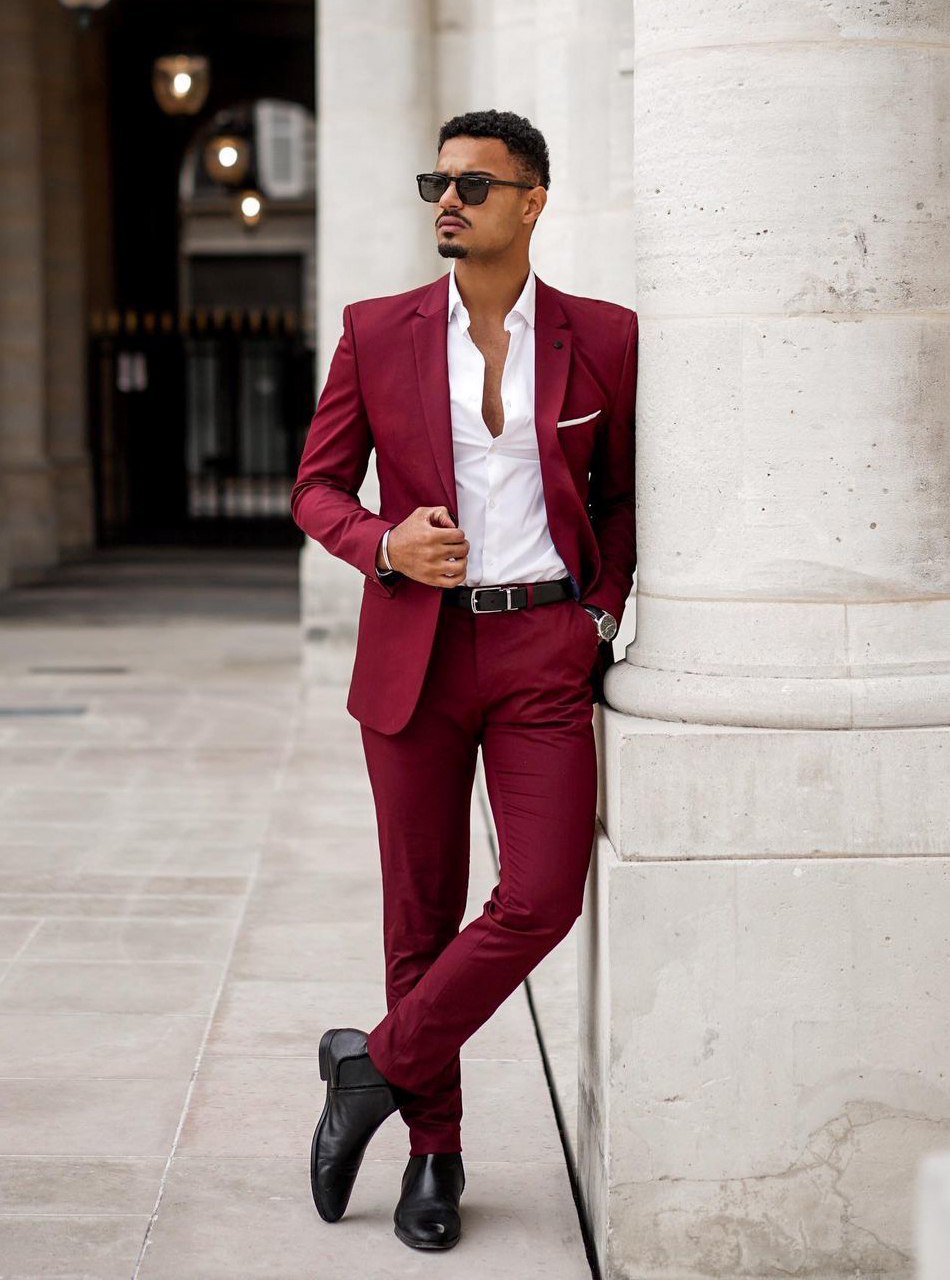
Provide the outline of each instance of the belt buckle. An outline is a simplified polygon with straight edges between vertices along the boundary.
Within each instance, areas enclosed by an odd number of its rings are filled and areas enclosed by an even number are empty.
[[[515,588],[509,585],[504,586],[479,586],[473,587],[470,602],[471,610],[473,613],[496,612],[506,611],[505,606],[501,606],[496,609],[490,608],[482,609],[476,608],[477,593],[483,591],[504,591],[506,594],[507,607],[510,611],[511,605],[511,593]]]

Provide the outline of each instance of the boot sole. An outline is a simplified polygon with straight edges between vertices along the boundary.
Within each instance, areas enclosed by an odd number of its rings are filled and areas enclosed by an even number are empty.
[[[416,1241],[404,1234],[400,1229],[398,1225],[394,1225],[394,1233],[400,1241],[412,1248],[418,1249],[444,1251],[453,1247],[458,1243],[461,1238],[460,1234],[443,1243],[425,1242]]]

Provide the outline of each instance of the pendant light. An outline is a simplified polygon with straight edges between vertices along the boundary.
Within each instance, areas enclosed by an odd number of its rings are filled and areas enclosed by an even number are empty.
[[[180,53],[157,58],[153,64],[152,85],[154,94],[160,108],[168,115],[193,115],[200,111],[206,100],[210,85],[210,69],[207,56]]]
[[[59,0],[62,7],[77,15],[79,29],[88,29],[91,23],[92,13],[103,8],[108,4],[110,0]]]

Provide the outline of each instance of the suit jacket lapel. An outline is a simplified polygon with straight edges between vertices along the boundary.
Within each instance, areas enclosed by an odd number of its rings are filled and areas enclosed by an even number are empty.
[[[582,582],[576,522],[577,511],[580,505],[572,477],[557,436],[557,423],[565,397],[571,363],[573,334],[555,290],[547,285],[536,275],[535,320],[535,419],[543,492],[552,541],[576,583]]]
[[[573,334],[555,291],[536,276],[535,305],[535,416],[542,461],[546,453],[549,462],[554,455],[558,415],[564,400],[570,366]]]
[[[448,276],[447,272],[432,284],[423,296],[411,321],[411,332],[424,419],[436,465],[443,484],[447,508],[457,517],[458,510],[455,480],[447,354]]]

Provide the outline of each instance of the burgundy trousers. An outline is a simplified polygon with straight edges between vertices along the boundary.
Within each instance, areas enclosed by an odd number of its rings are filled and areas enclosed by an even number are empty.
[[[599,641],[591,616],[572,598],[505,612],[477,614],[442,601],[433,648],[418,704],[405,728],[389,736],[361,724],[363,746],[376,809],[381,862],[387,1014],[367,1035],[369,1056],[384,1076],[417,1096],[399,1109],[409,1128],[410,1154],[461,1151],[462,1102],[459,1049],[570,929],[581,912],[594,835],[597,783],[591,678]],[[471,798],[479,745],[498,844],[500,877],[480,915],[460,931],[468,893]]]

